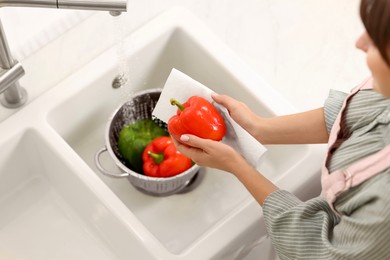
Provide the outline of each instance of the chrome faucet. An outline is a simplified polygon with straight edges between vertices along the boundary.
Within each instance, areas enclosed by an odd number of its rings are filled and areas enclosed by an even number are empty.
[[[16,108],[22,106],[27,100],[27,93],[25,89],[21,87],[18,81],[25,73],[21,63],[12,58],[4,30],[0,19],[0,101],[2,105],[8,108]],[[92,10],[109,11],[111,15],[116,16],[120,15],[122,11],[127,11],[127,0],[0,0],[0,7],[35,7],[46,8],[69,9]]]

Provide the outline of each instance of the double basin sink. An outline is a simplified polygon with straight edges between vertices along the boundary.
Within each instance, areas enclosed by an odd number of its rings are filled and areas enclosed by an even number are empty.
[[[266,117],[296,112],[291,106],[239,59],[193,16],[183,9],[172,9],[149,22],[126,38],[125,54],[128,70],[129,83],[117,89],[112,87],[113,81],[118,75],[117,50],[114,46],[68,77],[0,124],[0,256],[18,259],[243,259],[266,235],[261,208],[236,178],[227,173],[207,168],[201,169],[198,181],[185,192],[169,196],[159,197],[147,195],[134,188],[126,178],[115,178],[104,176],[95,166],[94,157],[97,151],[105,145],[105,126],[114,109],[131,95],[145,89],[162,88],[172,68],[176,68],[219,93],[227,94],[245,102],[257,113]],[[304,200],[319,193],[319,172],[323,147],[304,145],[270,145],[257,169],[281,187],[294,192]],[[103,165],[112,172],[120,172],[108,155],[100,157]]]

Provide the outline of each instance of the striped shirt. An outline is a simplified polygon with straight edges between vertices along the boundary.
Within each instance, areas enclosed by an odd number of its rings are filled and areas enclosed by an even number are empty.
[[[360,259],[364,260],[377,259],[390,259],[390,169],[387,169],[362,183],[344,192],[337,197],[334,206],[339,215],[333,212],[325,198],[319,197],[303,202],[289,192],[282,190],[274,191],[265,201],[263,209],[267,230],[280,259],[308,259],[312,260],[323,259]],[[336,148],[327,164],[329,172],[345,168],[354,162],[380,150],[390,143],[390,100],[370,89],[363,89],[352,97],[343,115],[341,123],[342,132]],[[324,105],[325,117],[327,129],[330,130],[347,94],[332,90]]]

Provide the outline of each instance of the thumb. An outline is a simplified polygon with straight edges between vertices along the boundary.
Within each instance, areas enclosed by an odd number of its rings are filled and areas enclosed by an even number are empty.
[[[231,107],[231,105],[234,100],[232,97],[225,95],[221,95],[216,93],[212,93],[212,95],[211,95],[214,101],[229,110]]]

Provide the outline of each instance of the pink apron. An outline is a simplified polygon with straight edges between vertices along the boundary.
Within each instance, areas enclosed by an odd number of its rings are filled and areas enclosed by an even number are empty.
[[[385,146],[383,149],[375,153],[357,161],[350,165],[345,169],[341,170],[337,170],[331,173],[330,174],[326,166],[332,150],[336,142],[340,129],[341,118],[346,106],[350,100],[356,93],[362,89],[371,89],[373,86],[373,82],[371,78],[355,89],[353,91],[345,100],[340,112],[337,117],[330,133],[328,144],[328,151],[322,169],[322,176],[321,180],[322,184],[322,189],[321,196],[327,199],[329,204],[333,209],[333,204],[337,196],[350,188],[358,185],[375,175],[390,167],[390,145]]]

